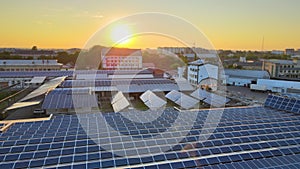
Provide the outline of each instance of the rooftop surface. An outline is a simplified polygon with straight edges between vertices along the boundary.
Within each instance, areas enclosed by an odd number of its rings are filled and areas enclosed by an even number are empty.
[[[166,109],[161,112],[157,111],[145,112],[146,113],[132,111],[124,113],[100,113],[69,115],[56,115],[50,120],[35,122],[16,123],[5,132],[0,134],[0,168],[17,168],[40,167],[50,168],[55,167],[94,168],[109,168],[113,167],[128,168],[193,168],[197,167],[212,168],[299,168],[300,164],[300,115],[265,107],[248,107],[246,108],[227,108],[221,113],[219,108],[214,110],[186,111],[180,112],[170,108]],[[279,100],[270,96],[266,105],[274,107],[274,99]],[[136,118],[138,113],[144,117],[140,121]]]
[[[269,79],[270,77],[269,73],[267,71],[251,70],[234,69],[225,69],[224,71],[225,75],[227,75],[235,77],[246,77],[260,79]]]
[[[103,49],[102,53],[104,54],[102,55],[109,56],[142,56],[142,54],[141,49],[136,49],[120,48],[109,48],[107,49]]]

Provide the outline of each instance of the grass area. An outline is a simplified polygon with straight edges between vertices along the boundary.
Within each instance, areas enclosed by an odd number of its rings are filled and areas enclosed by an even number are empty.
[[[143,111],[145,111],[149,109],[140,99],[136,100],[130,102],[132,106],[133,107],[138,110]]]
[[[6,91],[0,92],[0,100],[4,99],[5,98],[18,92],[20,90],[16,90],[12,91]]]

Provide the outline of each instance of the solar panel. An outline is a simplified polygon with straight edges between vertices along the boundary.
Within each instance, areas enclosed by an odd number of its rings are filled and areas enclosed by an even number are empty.
[[[54,115],[52,119],[47,121],[16,123],[4,133],[0,133],[0,168],[7,168],[24,168],[35,167],[39,168],[68,167],[79,167],[83,168],[94,167],[100,168],[111,167],[129,168],[152,167],[169,168],[173,167],[184,168],[248,168],[294,168],[299,165],[300,155],[300,117],[294,114],[265,107],[251,107],[247,108],[225,108],[217,128],[209,135],[207,140],[197,141],[200,133],[206,133],[204,125],[213,126],[213,121],[206,123],[207,114],[214,114],[216,110],[203,110],[198,112],[190,111],[179,112],[167,107],[163,112],[153,111],[147,112],[149,116],[137,116],[139,112],[128,112],[125,117],[120,113],[95,113],[72,115]],[[142,123],[133,121],[133,117],[148,118],[159,115],[155,120]],[[107,123],[104,127],[113,127],[114,131],[105,131],[100,126],[99,121],[103,116]],[[167,151],[160,152],[160,148],[169,146],[171,141],[175,141],[176,145]],[[177,119],[183,121],[182,125],[175,125],[173,131],[168,130]],[[189,133],[179,140],[178,134],[185,131]],[[169,137],[153,138],[152,137],[164,133]],[[88,121],[89,126],[83,129],[84,124],[79,121]],[[116,147],[113,151],[107,150],[106,146]],[[124,152],[126,156],[120,156],[117,152]],[[196,120],[191,119],[195,112],[197,116]],[[186,124],[193,124],[193,128],[188,128]],[[138,138],[135,142],[130,138]],[[182,117],[178,115],[185,113]]]
[[[266,107],[270,107],[275,109],[282,110],[294,113],[300,113],[300,100],[297,100],[296,97],[286,97],[290,95],[286,95],[282,96],[272,95],[268,95],[268,96],[264,104]]]
[[[167,94],[166,93],[166,98],[167,98],[175,103],[179,105],[184,109],[189,109],[195,107],[195,106],[198,102],[199,101],[183,93],[176,91],[177,90],[172,90],[172,91]]]
[[[115,112],[118,112],[128,107],[130,104],[126,98],[123,94],[122,92],[118,92],[112,99],[111,103],[113,108]]]
[[[51,80],[45,83],[35,90],[20,100],[21,101],[23,101],[31,99],[46,93],[54,89],[60,84],[63,82],[66,77],[67,76],[62,76],[64,77],[58,77]]]
[[[176,91],[177,90],[172,90],[172,91],[168,93],[164,96],[167,96],[165,97],[174,102],[176,102],[179,98],[180,100],[181,95],[180,92]]]
[[[149,90],[147,91],[140,96],[140,98],[144,103],[147,106],[152,110],[156,110],[162,107],[167,104],[167,102],[159,97]]]
[[[209,97],[210,93],[205,90],[203,90],[199,88],[200,89],[195,90],[194,92],[190,94],[191,96],[200,100],[203,100]]]

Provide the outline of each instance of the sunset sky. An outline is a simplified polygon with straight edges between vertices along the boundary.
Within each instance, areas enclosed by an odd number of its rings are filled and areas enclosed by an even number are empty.
[[[292,48],[300,48],[300,0],[189,0],[191,1],[159,0],[144,1],[134,0],[113,1],[105,0],[84,1],[74,0],[51,0],[47,1],[35,0],[28,0],[24,1],[16,0],[2,0],[0,7],[1,13],[0,18],[1,22],[0,37],[0,47],[14,47],[31,48],[34,44],[40,48],[70,48],[75,47],[82,48],[95,32],[105,25],[119,18],[141,12],[161,12],[177,16],[186,20],[194,25],[203,32],[211,42],[218,49],[224,49],[261,50],[263,36],[264,38],[264,50]],[[148,35],[142,40],[137,40],[127,47],[154,48],[158,46],[170,46],[176,44],[164,37],[159,40]],[[195,39],[188,39],[190,32],[185,32],[188,40],[190,44],[201,44]],[[185,30],[184,25],[181,27],[169,29],[170,33],[176,29]],[[125,33],[132,31],[131,33],[136,33],[129,28]],[[113,40],[116,33],[112,33],[115,35],[110,35]]]

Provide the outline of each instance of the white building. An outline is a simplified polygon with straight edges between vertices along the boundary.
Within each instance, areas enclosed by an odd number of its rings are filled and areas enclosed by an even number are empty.
[[[202,87],[206,87],[206,86],[212,89],[212,90],[216,90],[217,89],[218,73],[218,66],[209,63],[205,63],[202,59],[201,61],[200,59],[193,62],[190,62],[188,65],[188,80],[192,85]]]
[[[272,49],[271,54],[282,55],[284,54],[284,51],[278,50],[273,50]]]
[[[108,70],[135,70],[142,69],[142,54],[141,49],[137,49],[117,48],[106,48],[101,51],[102,68]]]
[[[263,79],[258,79],[257,84],[257,85],[265,87],[267,91],[268,90],[273,92],[284,93],[290,92],[293,93],[300,93],[300,82],[294,81],[277,80]]]

